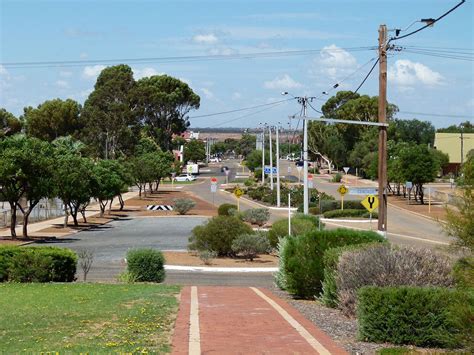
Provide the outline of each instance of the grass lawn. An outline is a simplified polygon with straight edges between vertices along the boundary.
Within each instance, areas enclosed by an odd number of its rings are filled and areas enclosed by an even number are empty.
[[[0,284],[0,353],[11,353],[26,352],[30,353],[51,352],[95,353],[114,352],[138,352],[161,353],[170,351],[171,334],[178,307],[177,295],[180,291],[180,287],[149,284],[76,284]]]

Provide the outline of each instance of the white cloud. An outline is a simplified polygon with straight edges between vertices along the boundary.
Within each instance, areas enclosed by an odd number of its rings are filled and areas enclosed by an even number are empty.
[[[83,76],[88,79],[94,79],[99,75],[102,70],[106,68],[106,66],[104,65],[95,65],[93,66],[86,66],[83,71]]]
[[[343,49],[338,47],[334,44],[324,47],[321,52],[319,58],[315,59],[314,63],[316,68],[319,68],[319,72],[324,74],[333,80],[345,75],[354,70],[357,65],[357,61],[355,57],[351,54]]]
[[[70,71],[60,71],[59,73],[60,77],[67,78],[72,76],[72,72]]]
[[[218,37],[214,34],[212,33],[208,33],[210,34],[202,34],[196,35],[193,37],[193,41],[196,43],[201,44],[214,44],[218,42],[219,41]]]
[[[57,80],[55,83],[56,86],[62,88],[69,88],[69,83],[67,81],[63,80]]]
[[[264,82],[264,87],[268,89],[288,89],[299,88],[303,86],[302,84],[298,82],[291,78],[288,74],[284,74],[284,75],[280,77],[276,77],[274,80]]]
[[[135,68],[132,69],[135,77],[135,79],[141,79],[141,78],[153,76],[158,75],[162,75],[165,73],[159,72],[154,68],[152,67],[146,67],[141,69]]]
[[[238,100],[242,98],[242,94],[239,92],[234,92],[232,95],[232,99],[234,100]]]
[[[88,54],[85,52],[81,52],[83,53],[80,53],[79,57],[82,59],[84,59],[88,57]]]
[[[214,99],[215,96],[214,96],[213,92],[206,88],[202,88],[200,89],[202,93],[203,93],[206,98],[211,100]]]
[[[429,86],[434,86],[442,84],[443,76],[439,73],[432,70],[423,64],[404,59],[400,60],[397,60],[394,65],[389,68],[388,73],[388,80],[393,83],[402,88],[412,87],[418,84]]]

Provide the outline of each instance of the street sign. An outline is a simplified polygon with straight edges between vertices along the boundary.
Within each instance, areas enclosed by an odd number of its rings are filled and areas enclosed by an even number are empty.
[[[187,168],[187,173],[190,174],[194,173],[193,172],[193,166],[189,164],[188,163],[186,170]]]
[[[340,195],[343,196],[348,192],[348,188],[344,185],[340,185],[338,189],[337,190]]]
[[[351,195],[361,195],[365,196],[370,195],[375,195],[377,194],[377,190],[376,188],[368,187],[350,187],[348,193]]]
[[[303,168],[303,167],[298,165],[297,168],[298,172],[301,172]]]
[[[238,187],[236,187],[234,190],[234,194],[238,199],[245,193]]]
[[[290,165],[289,167],[288,165],[288,173],[291,173],[291,169],[292,170]]]
[[[378,207],[379,203],[379,201],[377,197],[373,195],[369,195],[364,199],[360,203],[371,213]]]
[[[217,191],[217,184],[211,184],[211,191],[212,193],[216,193]]]
[[[273,174],[276,174],[277,172],[277,168],[275,167],[274,166],[272,170],[270,166],[265,166],[264,169],[264,173],[266,174],[270,174],[273,169]]]
[[[350,168],[351,167],[343,167],[344,172],[347,174]]]
[[[406,188],[408,189],[412,189],[413,185],[412,182],[408,181],[406,183]]]
[[[212,185],[216,185],[218,180],[216,179],[218,178],[212,177],[211,179],[211,183]]]
[[[314,187],[314,183],[313,176],[312,174],[308,174],[308,188],[310,188],[310,189]]]

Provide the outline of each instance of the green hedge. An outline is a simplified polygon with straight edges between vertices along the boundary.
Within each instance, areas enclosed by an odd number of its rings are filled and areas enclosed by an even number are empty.
[[[0,247],[0,282],[8,281],[17,282],[71,282],[75,280],[75,276],[77,264],[77,256],[72,250],[63,248],[51,247],[22,247],[15,246],[11,247]]]
[[[333,210],[324,212],[323,214],[324,218],[333,218],[346,217],[353,218],[357,217],[364,218],[369,218],[370,214],[367,210],[363,209],[346,209],[342,210],[338,209],[339,210]],[[372,213],[372,218],[377,220],[378,216],[379,215],[375,212]]]
[[[233,209],[237,210],[237,205],[225,203],[226,204],[221,204],[218,208],[218,215],[221,216],[230,216],[230,215],[229,211]]]
[[[301,235],[316,229],[319,227],[319,218],[315,216],[300,214],[298,213],[293,216],[291,220],[291,229],[292,235]],[[270,244],[273,248],[276,248],[278,243],[279,238],[286,237],[288,234],[288,218],[287,218],[276,221],[269,231],[268,236]],[[321,228],[325,227],[321,222]]]
[[[298,297],[311,298],[319,295],[322,289],[322,282],[324,278],[324,271],[323,256],[326,250],[336,247],[347,245],[375,242],[382,242],[386,240],[375,232],[367,231],[358,231],[347,229],[337,229],[333,230],[314,231],[301,236],[288,238],[288,242],[285,248],[283,271],[286,277],[287,283],[287,290]]]
[[[339,258],[343,253],[370,247],[379,243],[365,243],[363,244],[356,244],[333,248],[326,250],[323,257],[324,275],[322,285],[322,291],[320,299],[323,304],[332,308],[336,308],[338,304],[338,298],[336,278],[337,276],[337,267]]]
[[[407,344],[425,347],[433,347],[452,348],[460,346],[474,330],[473,325],[474,295],[468,293],[442,288],[394,287],[381,287],[368,286],[360,289],[358,293],[358,305],[357,309],[359,328],[359,336],[361,340],[373,342],[389,342],[395,344]]]
[[[453,268],[453,276],[456,286],[460,288],[469,288],[474,289],[474,257],[464,257],[458,260],[455,264]]]
[[[312,209],[312,214],[319,214],[324,213],[328,211],[339,210],[341,209],[341,200],[328,199],[323,197],[321,204],[313,202],[309,203],[309,208]],[[359,200],[344,200],[344,209],[350,209],[365,210],[364,206],[363,206]],[[303,204],[300,204],[298,208],[298,212],[303,212]],[[321,207],[319,210],[319,205]]]
[[[128,251],[126,256],[127,262],[127,271],[132,276],[133,280],[141,282],[162,282],[165,278],[165,268],[164,270],[165,259],[161,251],[149,248],[144,248],[140,249],[133,249]]]

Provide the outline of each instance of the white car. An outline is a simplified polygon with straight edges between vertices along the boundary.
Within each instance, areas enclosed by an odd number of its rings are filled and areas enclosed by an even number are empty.
[[[220,162],[221,160],[220,158],[216,157],[211,157],[209,160],[209,162],[216,163]]]
[[[180,174],[179,176],[175,177],[175,179],[174,180],[178,182],[193,181],[197,180],[196,179],[196,177],[190,174]]]

